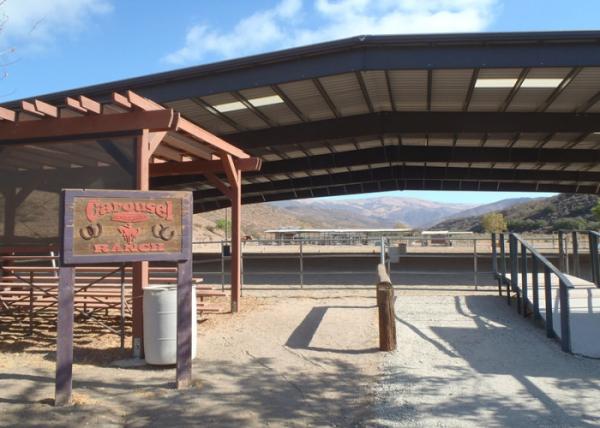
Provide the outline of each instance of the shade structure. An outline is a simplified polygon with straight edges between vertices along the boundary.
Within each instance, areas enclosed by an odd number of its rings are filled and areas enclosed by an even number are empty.
[[[526,191],[596,193],[600,192],[600,166],[597,159],[600,140],[600,32],[554,32],[394,36],[363,36],[99,85],[73,91],[109,101],[111,92],[129,88],[175,110],[262,161],[262,170],[245,173],[242,182],[242,203],[406,189],[447,190]],[[206,177],[197,173],[193,163],[185,168],[151,167],[151,187],[194,190],[196,212],[228,206],[231,200]],[[71,92],[43,96],[42,101],[58,102]]]

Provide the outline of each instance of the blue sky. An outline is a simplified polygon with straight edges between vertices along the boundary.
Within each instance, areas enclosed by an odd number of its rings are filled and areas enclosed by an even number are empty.
[[[7,0],[0,8],[4,21],[0,35],[0,61],[3,78],[0,82],[0,102],[23,98],[76,87],[185,67],[240,56],[362,34],[503,31],[588,30],[600,29],[600,0],[343,0],[268,0],[211,2],[194,0],[166,1],[162,0]],[[519,194],[464,192],[405,192],[402,194],[430,199],[483,203]]]

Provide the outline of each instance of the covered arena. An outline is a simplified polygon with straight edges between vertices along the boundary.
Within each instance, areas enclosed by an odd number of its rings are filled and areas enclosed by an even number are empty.
[[[600,193],[600,32],[549,32],[357,37],[92,86],[7,103],[0,107],[0,256],[2,263],[1,301],[11,341],[0,353],[0,379],[8,385],[0,403],[9,424],[28,418],[32,426],[46,423],[54,335],[51,317],[42,335],[34,336],[36,310],[54,307],[58,303],[57,253],[58,194],[63,187],[193,191],[195,214],[232,206],[232,255],[198,254],[194,271],[200,297],[229,298],[231,311],[219,318],[202,319],[199,332],[202,365],[194,367],[199,379],[190,392],[173,391],[168,372],[132,365],[123,350],[130,319],[134,356],[143,336],[141,293],[151,284],[176,281],[172,267],[143,262],[78,271],[80,304],[75,313],[83,322],[94,316],[102,323],[118,312],[120,347],[97,331],[82,330],[75,342],[82,394],[73,412],[53,412],[52,423],[134,426],[201,423],[228,426],[277,424],[353,426],[394,424],[441,425],[448,420],[461,420],[468,426],[503,424],[511,426],[598,424],[600,413],[595,394],[600,384],[600,368],[594,360],[582,360],[559,350],[572,351],[568,319],[570,279],[549,262],[566,257],[562,238],[544,257],[530,241],[516,235],[463,238],[469,245],[402,247],[397,275],[422,274],[417,283],[396,287],[403,308],[395,313],[400,349],[384,357],[377,350],[373,277],[378,263],[386,261],[385,246],[369,249],[368,257],[354,254],[353,278],[368,274],[368,284],[324,284],[315,279],[303,290],[304,275],[326,275],[345,261],[340,254],[334,264],[320,247],[299,259],[300,288],[244,286],[240,224],[244,204],[398,190],[494,191]],[[255,259],[267,258],[269,273],[247,266],[247,274],[275,274],[270,286],[296,267],[296,256],[266,254],[257,248]],[[596,240],[583,264],[594,274],[584,285],[590,297],[600,281]],[[450,271],[467,265],[468,280],[450,284],[446,273],[430,267],[437,256]],[[596,317],[597,297],[577,308]],[[209,273],[222,279],[221,288],[200,283]],[[199,302],[198,312],[212,313],[211,303]],[[305,272],[304,257],[320,261]],[[17,337],[11,325],[30,326]],[[20,318],[13,322],[11,306],[20,307]],[[25,355],[23,365],[13,362],[16,355]],[[551,327],[533,330],[531,321]]]

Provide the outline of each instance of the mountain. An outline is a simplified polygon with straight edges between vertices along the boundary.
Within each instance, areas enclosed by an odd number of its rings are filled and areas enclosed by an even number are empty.
[[[499,211],[505,216],[510,231],[520,232],[531,231],[548,232],[561,229],[565,230],[580,229],[596,229],[600,226],[591,211],[598,201],[598,197],[593,195],[573,194],[561,194],[553,197],[536,199],[510,207]],[[481,223],[482,215],[475,215],[447,220],[435,225],[435,229],[452,230],[464,230],[478,232],[483,230]]]
[[[264,237],[264,230],[287,227],[306,228],[393,228],[401,224],[413,228],[426,228],[445,219],[488,212],[511,206],[526,199],[510,199],[480,206],[471,204],[434,202],[415,198],[395,197],[373,197],[356,199],[321,199],[282,201],[242,206],[242,229],[244,234],[260,237]],[[226,215],[224,209],[195,215],[197,222],[205,222],[206,239],[222,239],[224,235],[223,226]],[[200,235],[200,229],[194,233]],[[230,211],[228,217],[230,221]]]
[[[400,224],[415,228],[427,227],[460,212],[474,207],[474,204],[450,203],[441,203],[414,198],[396,197],[373,197],[371,198],[349,199],[302,200],[275,202],[274,205],[287,211],[295,213],[303,218],[322,219],[331,227],[393,227]]]
[[[511,198],[505,199],[491,203],[477,206],[457,213],[449,217],[448,220],[453,219],[460,219],[470,217],[478,217],[490,212],[495,212],[504,210],[514,206],[546,198],[524,198]]]

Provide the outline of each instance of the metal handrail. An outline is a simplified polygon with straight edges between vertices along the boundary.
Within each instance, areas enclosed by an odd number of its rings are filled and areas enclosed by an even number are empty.
[[[530,255],[532,271],[531,279],[532,283],[533,316],[536,321],[542,319],[539,309],[539,273],[544,272],[545,321],[546,333],[548,337],[560,337],[561,348],[566,352],[571,352],[570,325],[569,290],[575,288],[570,280],[562,271],[557,268],[535,248],[518,234],[514,233],[509,234],[510,281],[507,276],[506,261],[506,254],[504,242],[504,233],[500,234],[501,270],[496,272],[499,283],[499,294],[502,295],[502,283],[506,284],[507,302],[510,306],[511,300],[510,294],[512,290],[516,294],[517,302],[517,311],[525,317],[529,316],[528,309],[528,255]],[[559,288],[560,320],[560,335],[554,331],[553,312],[552,285],[551,277],[554,273],[559,280]],[[519,288],[519,259],[521,267],[520,277],[521,284]],[[492,237],[495,241],[495,233]],[[521,253],[519,258],[519,247]]]
[[[539,261],[550,269],[551,273],[554,273],[560,280],[564,281],[568,288],[575,288],[572,283],[566,275],[557,268],[540,253],[534,248],[518,234],[514,233],[509,234],[515,237],[521,244],[525,246],[530,253],[536,257]]]

